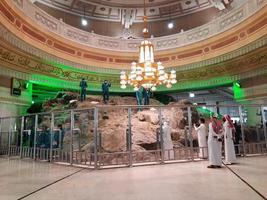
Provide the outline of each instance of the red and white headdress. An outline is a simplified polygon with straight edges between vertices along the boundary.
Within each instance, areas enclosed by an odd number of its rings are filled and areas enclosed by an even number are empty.
[[[228,120],[228,124],[229,128],[234,128],[234,125],[232,121],[230,116],[228,115],[224,115],[224,117],[226,120],[227,122]]]

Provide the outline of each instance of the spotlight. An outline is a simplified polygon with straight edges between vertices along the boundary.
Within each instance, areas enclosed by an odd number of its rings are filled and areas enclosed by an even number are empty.
[[[86,19],[82,18],[81,20],[81,24],[84,26],[87,26],[88,23]]]
[[[168,24],[168,28],[171,29],[175,26],[174,25],[173,22],[169,22]]]
[[[195,98],[195,94],[193,93],[189,93],[189,97],[193,98],[194,96]]]
[[[33,104],[36,102],[32,101],[32,105]]]
[[[241,86],[239,82],[235,82],[234,84],[238,87],[240,88]]]
[[[206,106],[202,106],[203,109],[207,109],[207,107]]]

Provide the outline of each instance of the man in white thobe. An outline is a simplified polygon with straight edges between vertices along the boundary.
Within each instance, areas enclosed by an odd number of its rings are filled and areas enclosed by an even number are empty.
[[[207,144],[206,136],[207,136],[206,128],[205,124],[205,120],[204,118],[200,118],[200,124],[197,128],[195,124],[194,123],[194,127],[197,133],[198,139],[199,153],[199,157],[202,158],[206,158],[208,157]]]
[[[218,116],[216,113],[212,115],[211,120],[209,124],[208,146],[209,160],[209,164],[208,168],[221,168],[222,162],[222,157],[221,159],[222,153],[221,149],[222,147],[222,138],[221,140],[222,132],[222,127],[220,123],[217,119],[217,115]]]
[[[165,149],[164,154],[164,159],[167,160],[173,160],[174,158],[173,143],[171,137],[171,127],[170,127],[168,122],[164,122],[162,127],[163,135],[163,141],[164,151]]]
[[[236,157],[235,153],[234,144],[233,139],[234,141],[234,132],[235,130],[234,125],[231,120],[231,118],[229,115],[225,115],[223,118],[223,128],[224,138],[225,156],[225,164],[232,164],[236,162]]]

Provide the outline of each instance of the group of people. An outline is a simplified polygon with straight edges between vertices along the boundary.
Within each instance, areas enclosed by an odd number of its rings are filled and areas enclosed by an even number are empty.
[[[141,88],[140,86],[136,92],[136,95],[137,105],[148,105],[150,104],[150,100],[151,92],[150,88],[145,88],[141,86]],[[105,104],[107,104],[109,100],[109,88],[111,87],[111,83],[106,80],[102,83],[102,90],[103,100]],[[79,85],[81,89],[80,92],[80,101],[84,101],[86,98],[86,93],[88,85],[87,84],[86,80],[83,77]]]
[[[111,87],[111,83],[109,83],[106,79],[102,84],[102,90],[103,100],[105,104],[107,104],[109,100],[109,88]],[[83,77],[79,85],[81,89],[81,93],[80,100],[83,101],[86,99],[86,91],[88,86],[86,81]]]
[[[136,95],[137,105],[149,105],[150,103],[151,90],[149,88],[145,88],[141,86],[141,88],[140,86],[136,92]]]
[[[63,144],[65,133],[65,129],[64,131],[62,124],[58,125],[58,129],[56,129],[52,134],[49,127],[44,126],[42,127],[42,131],[37,135],[36,142],[36,146],[42,148],[50,148],[51,146],[51,133],[52,135],[52,148],[63,148]]]
[[[203,158],[209,158],[209,164],[208,168],[221,168],[222,164],[222,144],[224,141],[225,159],[225,164],[232,164],[236,163],[236,157],[234,145],[235,135],[236,130],[230,116],[228,115],[224,115],[222,120],[223,122],[222,124],[218,118],[218,114],[212,114],[208,128],[208,142],[206,139],[206,130],[205,121],[202,117],[200,120],[200,125],[198,126],[194,125],[196,131],[198,136],[198,141],[200,149],[199,156]]]

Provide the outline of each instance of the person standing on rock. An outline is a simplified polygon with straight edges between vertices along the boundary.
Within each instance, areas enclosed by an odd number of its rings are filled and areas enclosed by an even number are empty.
[[[136,95],[137,105],[140,105],[138,106],[142,105],[143,93],[143,88],[141,85],[141,88],[140,86],[136,92]],[[138,110],[140,111],[142,109],[139,108]]]
[[[199,152],[199,157],[202,158],[206,158],[208,157],[207,144],[206,136],[207,136],[206,128],[205,124],[205,120],[204,118],[200,118],[200,125],[197,127],[194,123],[194,127],[197,133],[198,138]]]
[[[109,100],[109,88],[111,87],[111,83],[109,83],[106,79],[102,85],[102,88],[103,100],[106,105]]]
[[[234,141],[235,137],[234,136],[235,130],[234,125],[231,120],[231,117],[228,115],[224,115],[223,120],[224,123],[223,124],[224,142],[225,152],[225,163],[227,164],[231,164],[236,163],[236,158],[234,146]]]
[[[143,91],[144,105],[149,105],[150,103],[150,89],[148,88],[144,88]]]
[[[209,160],[209,164],[208,168],[221,168],[222,162],[222,157],[221,159],[222,154],[222,150],[221,152],[222,146],[222,138],[221,140],[222,134],[222,126],[220,122],[219,122],[217,118],[219,116],[215,113],[211,116],[211,120],[209,124],[208,146]]]
[[[81,90],[81,99],[80,97],[81,102],[85,100],[86,99],[86,95],[87,83],[85,79],[83,77],[82,79],[79,86],[80,86]]]

